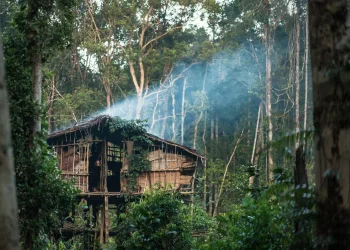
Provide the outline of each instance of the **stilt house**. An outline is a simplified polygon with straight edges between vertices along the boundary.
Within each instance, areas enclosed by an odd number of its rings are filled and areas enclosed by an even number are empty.
[[[203,157],[196,151],[187,147],[160,138],[148,133],[134,122],[129,121],[126,126],[120,118],[113,118],[109,116],[99,116],[91,120],[49,135],[47,139],[49,145],[53,147],[59,161],[58,166],[61,171],[62,178],[73,179],[76,187],[80,189],[80,196],[84,198],[88,204],[94,207],[94,214],[97,219],[96,213],[101,212],[100,239],[101,243],[108,241],[108,210],[109,204],[117,204],[123,202],[125,193],[136,195],[142,194],[147,189],[151,189],[156,185],[167,186],[177,190],[184,195],[191,195],[194,191],[194,183],[196,168],[202,161]],[[137,156],[142,153],[149,168],[139,169],[136,175],[133,166],[136,162],[136,158],[130,156]],[[134,173],[132,181],[129,173]],[[140,165],[140,161],[136,163]]]

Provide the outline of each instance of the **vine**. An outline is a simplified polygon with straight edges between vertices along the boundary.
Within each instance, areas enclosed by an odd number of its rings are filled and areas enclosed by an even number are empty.
[[[118,130],[121,131],[121,136],[126,139],[134,142],[134,146],[132,154],[128,154],[126,150],[123,149],[122,152],[126,157],[132,163],[126,171],[122,173],[121,178],[127,178],[127,183],[126,188],[128,194],[136,190],[137,186],[137,178],[140,174],[151,170],[151,164],[148,158],[149,150],[148,152],[148,147],[154,143],[146,136],[147,131],[146,129],[147,125],[147,121],[139,120],[125,120],[118,117],[113,117],[109,123],[109,131],[113,133]]]

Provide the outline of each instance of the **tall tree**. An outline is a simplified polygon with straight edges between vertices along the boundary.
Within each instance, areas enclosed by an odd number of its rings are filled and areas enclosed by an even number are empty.
[[[344,0],[325,0],[321,1],[309,1],[310,48],[311,52],[314,117],[314,125],[316,187],[318,195],[319,211],[318,232],[320,240],[331,237],[333,241],[326,247],[319,246],[319,249],[349,249],[350,245],[350,169],[349,165],[350,159],[350,119],[348,113],[350,106],[350,90],[349,63],[350,49],[349,45],[350,37],[350,15],[349,2]]]
[[[2,114],[0,120],[0,149],[1,147],[0,156],[0,249],[7,250],[20,250],[19,241],[18,218],[18,212],[16,195],[15,178],[13,160],[12,144],[11,139],[9,109],[7,91],[5,80],[4,64],[1,39],[0,42],[0,113]]]
[[[296,145],[295,149],[299,148],[299,142],[300,122],[300,107],[299,103],[300,95],[300,0],[296,0],[296,5],[295,24],[296,28],[295,43],[296,48],[295,57],[295,128],[297,136],[296,141]]]
[[[42,102],[42,71],[43,63],[52,52],[59,47],[66,46],[71,35],[73,19],[73,9],[75,2],[74,0],[64,1],[66,0],[51,0],[47,1],[33,0],[29,0],[23,2],[25,8],[26,22],[25,33],[27,41],[27,48],[29,56],[31,71],[32,93],[33,100],[37,102],[40,106]],[[41,122],[39,114],[34,117],[33,133],[41,131]]]

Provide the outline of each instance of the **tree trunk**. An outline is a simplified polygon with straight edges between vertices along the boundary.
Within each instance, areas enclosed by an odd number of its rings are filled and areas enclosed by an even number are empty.
[[[181,143],[183,146],[184,142],[184,129],[185,113],[185,97],[187,81],[187,77],[185,77],[183,85],[182,96],[181,113]]]
[[[295,38],[296,50],[295,58],[296,56],[295,63],[296,63],[295,70],[295,121],[296,141],[295,149],[296,151],[299,147],[299,141],[300,135],[299,137],[300,127],[300,108],[299,104],[300,88],[300,20],[299,22],[300,16],[300,1],[296,0],[296,21],[295,19],[296,25],[296,34]]]
[[[250,176],[249,179],[249,186],[252,188],[257,182],[258,177],[257,172],[258,172],[256,168],[257,168],[257,154],[256,149],[258,140],[259,132],[260,117],[262,105],[262,103],[260,103],[258,111],[257,121],[256,126],[254,140],[253,144],[253,148],[251,158],[251,166],[255,168],[254,175]]]
[[[28,8],[26,20],[27,22],[26,36],[28,41],[28,51],[30,60],[31,70],[32,93],[33,99],[37,104],[41,105],[42,101],[41,95],[42,95],[41,91],[42,87],[42,64],[41,47],[41,43],[38,37],[38,33],[33,27],[36,20],[37,15],[39,15],[39,10],[34,0],[28,0]],[[39,114],[35,117],[33,117],[34,121],[33,130],[33,135],[36,133],[41,131],[41,122]]]
[[[138,93],[137,94],[137,98],[136,113],[135,119],[141,119],[142,116],[141,115],[142,110],[143,106],[143,96],[142,92]]]
[[[168,109],[168,100],[169,96],[166,94],[164,101],[164,117],[162,123],[162,127],[160,135],[160,137],[164,139],[166,127],[167,125]]]
[[[207,110],[205,113],[204,120],[204,124],[202,140],[204,149],[204,159],[203,182],[203,205],[204,211],[208,211],[206,210],[207,204],[207,158],[207,154],[206,137],[206,130]]]
[[[173,87],[171,94],[172,98],[172,132],[173,134],[172,141],[176,141],[176,135],[177,137],[176,128],[176,106],[175,91]]]
[[[210,138],[213,143],[214,139],[214,119],[211,119],[211,123],[210,127],[211,125],[210,129],[211,128],[210,132],[212,132],[210,134]]]
[[[213,175],[211,172],[210,177],[209,193],[208,191],[209,194],[209,198],[208,202],[209,208],[209,215],[212,216],[213,216],[213,185],[214,187],[213,182]]]
[[[305,151],[306,149],[306,137],[307,123],[308,99],[308,90],[309,66],[309,29],[308,14],[306,18],[305,37],[305,85],[304,104],[304,141]]]
[[[219,119],[216,115],[216,121],[215,134],[215,138],[217,145],[219,141]]]
[[[303,197],[308,186],[308,180],[306,170],[305,152],[302,145],[296,149],[296,157],[294,173],[295,193],[295,206],[296,211],[300,211],[305,208],[310,208],[306,202],[304,197]],[[304,218],[302,218],[299,216],[295,216],[294,220],[295,228],[295,237],[293,241],[292,249],[306,249],[308,248],[305,241],[305,234],[311,230],[306,228],[311,226],[309,223],[303,223]]]
[[[2,50],[2,44],[0,39],[0,115],[0,159],[0,250],[20,250],[19,241],[18,218],[18,212],[16,194],[15,177],[13,159],[13,154],[11,138],[10,121],[8,99],[7,94],[7,90],[5,82],[4,66]]]
[[[47,112],[48,126],[48,133],[50,133],[52,129],[51,125],[52,121],[52,112],[54,99],[55,89],[55,76],[52,76],[51,83],[51,91],[50,91],[48,100],[49,102],[49,107]]]
[[[314,122],[316,189],[318,196],[319,219],[317,225],[318,236],[323,239],[330,236],[333,241],[321,249],[350,249],[350,169],[349,165],[350,159],[350,116],[348,115],[350,107],[350,93],[349,60],[350,52],[349,48],[350,36],[350,13],[348,0],[325,0],[321,1],[309,1],[310,38],[314,115]]]
[[[152,116],[152,120],[150,128],[151,133],[154,133],[154,128],[155,124],[156,120],[155,122],[155,117],[157,110],[159,102],[159,91],[157,91],[156,96],[156,102],[154,106]]]
[[[268,163],[269,181],[273,181],[273,165],[274,165],[272,153],[272,148],[271,144],[273,140],[273,126],[272,122],[271,103],[271,91],[272,87],[271,74],[271,52],[273,49],[273,43],[271,35],[270,26],[268,22],[266,25],[265,23],[265,36],[266,58],[266,75],[265,79],[266,83],[266,113],[268,125],[268,159]],[[267,11],[269,17],[270,14],[270,7],[268,2]]]
[[[215,184],[214,187],[214,202],[215,204],[213,204],[214,209],[213,214],[213,216],[216,216],[218,213],[218,207],[215,208],[215,206],[217,199],[218,201],[219,188],[219,184]]]

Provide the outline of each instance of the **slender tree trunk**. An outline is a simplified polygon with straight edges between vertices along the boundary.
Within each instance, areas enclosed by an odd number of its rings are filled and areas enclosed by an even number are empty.
[[[142,91],[139,93],[137,93],[137,98],[136,113],[135,119],[141,119],[143,104],[143,96]]]
[[[155,117],[157,110],[159,102],[159,91],[157,91],[156,98],[156,102],[153,109],[152,118],[152,122],[150,128],[151,133],[155,133],[152,131],[154,131],[155,121]]]
[[[176,131],[176,106],[175,91],[173,87],[171,94],[172,98],[172,132],[173,134],[172,141],[176,141],[177,134]]]
[[[218,206],[215,210],[216,201],[218,200],[219,188],[219,184],[215,184],[214,187],[214,200],[215,204],[213,204],[214,209],[213,214],[213,216],[216,216],[218,212]]]
[[[163,119],[161,132],[160,134],[161,138],[165,138],[164,135],[165,137],[165,132],[167,124],[168,110],[168,101],[169,95],[168,97],[167,93],[164,99],[164,117]]]
[[[247,129],[247,146],[249,147],[251,143],[251,96],[250,92],[252,91],[248,90],[248,108],[247,106],[248,111],[247,118],[248,122]]]
[[[208,204],[209,208],[208,211],[210,216],[213,216],[213,193],[214,189],[213,178],[213,174],[211,171],[210,176],[210,178],[209,183],[210,181],[208,194],[209,196]],[[213,148],[214,140],[214,127],[215,122],[214,119],[211,119],[210,128],[210,144]]]
[[[296,34],[295,39],[296,49],[295,60],[296,64],[295,69],[295,122],[296,138],[296,142],[295,149],[296,151],[299,147],[299,141],[300,135],[299,137],[300,127],[300,108],[299,104],[300,88],[300,20],[299,22],[300,16],[300,1],[296,0],[296,21],[295,19],[296,25]]]
[[[210,130],[211,128],[210,132],[211,130],[210,137],[211,140],[213,143],[214,139],[214,119],[211,119],[211,120]]]
[[[27,20],[27,24],[26,35],[28,42],[28,51],[30,60],[31,70],[32,93],[33,99],[37,104],[41,105],[42,100],[41,95],[42,95],[41,91],[42,87],[42,64],[41,47],[41,43],[39,40],[38,33],[33,27],[36,20],[37,15],[39,15],[39,10],[35,0],[29,0],[28,3]],[[41,130],[41,122],[39,114],[34,118],[33,135]]]
[[[206,206],[207,208],[207,154],[206,137],[206,130],[207,110],[205,113],[204,120],[204,124],[202,140],[204,149],[204,158],[205,156],[203,167],[204,167],[203,172],[203,205],[204,211],[207,211]]]
[[[52,120],[51,122],[52,116],[52,112],[54,99],[55,89],[55,76],[52,76],[51,83],[51,89],[48,100],[49,100],[49,106],[47,114],[48,124],[48,133],[50,133],[52,129],[51,126]]]
[[[218,205],[220,201],[220,199],[223,189],[226,177],[228,170],[228,168],[232,161],[235,154],[237,148],[239,144],[243,137],[243,129],[242,132],[240,136],[236,142],[235,146],[228,162],[226,165],[225,170],[221,183],[218,195],[217,196],[215,202],[214,214],[217,215],[218,213]]]
[[[213,216],[213,185],[214,187],[213,182],[213,175],[211,172],[210,177],[209,193],[208,191],[209,194],[209,198],[208,202],[209,208],[209,215],[212,216]]]
[[[103,84],[105,88],[106,96],[106,107],[108,111],[110,111],[111,105],[111,96],[112,94],[108,81],[104,81],[104,84]]]
[[[216,115],[216,123],[215,132],[215,136],[216,144],[220,143],[219,142],[219,119]]]
[[[3,60],[2,45],[1,38],[0,41],[0,115],[0,160],[0,250],[20,250],[19,241],[18,218],[18,212],[16,194],[15,175],[14,171],[13,154],[11,136],[10,121],[7,88],[5,82],[5,75],[4,71],[5,69]]]
[[[265,33],[266,61],[266,113],[268,125],[268,161],[269,181],[273,181],[273,168],[274,166],[272,148],[271,144],[273,140],[273,128],[272,119],[271,96],[272,83],[271,78],[271,52],[273,49],[273,40],[271,36],[271,32],[269,24],[265,24]],[[267,7],[268,11],[268,17],[270,14],[270,9],[269,2]]]
[[[350,102],[349,51],[350,33],[350,2],[343,0],[326,0],[322,1],[309,1],[310,40],[312,71],[313,103],[314,107],[314,124],[316,189],[318,197],[318,217],[317,228],[318,236],[323,238],[332,237],[332,241],[327,247],[319,247],[319,249],[350,249],[350,169],[349,165],[350,159],[350,120],[349,116]]]
[[[184,130],[185,114],[185,97],[187,81],[187,77],[185,77],[184,80],[182,93],[182,97],[181,112],[181,143],[183,146],[184,142]]]
[[[296,211],[300,211],[304,208],[309,206],[305,201],[305,198],[302,196],[305,194],[305,190],[307,190],[308,184],[308,180],[306,170],[305,153],[302,145],[296,149],[296,157],[294,173],[295,185],[295,201]],[[303,223],[303,219],[299,216],[294,217],[295,231],[295,237],[292,245],[292,249],[306,249],[309,247],[304,243],[306,243],[304,239],[307,232],[309,232],[310,228],[306,229],[311,225]]]
[[[308,99],[308,90],[309,66],[309,25],[308,14],[306,18],[305,37],[305,88],[304,107],[304,141],[305,151],[306,149],[306,137],[307,123]]]
[[[252,167],[256,168],[257,161],[256,155],[256,150],[258,139],[259,131],[260,117],[262,105],[262,103],[260,103],[258,111],[257,123],[256,124],[255,135],[253,145],[253,147],[251,159],[251,163]],[[257,181],[258,176],[256,174],[257,172],[255,168],[255,170],[254,175],[250,176],[249,181],[249,186],[252,187]]]

